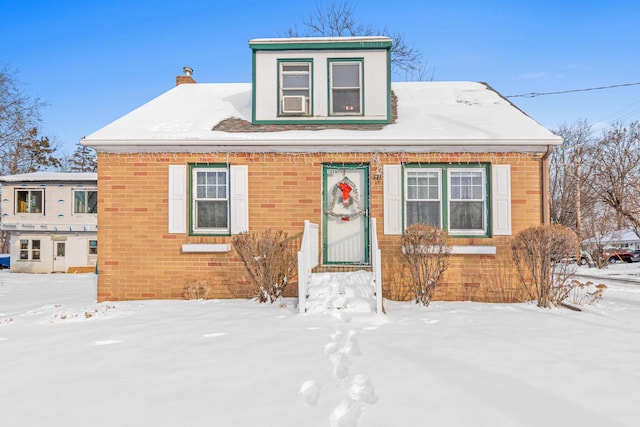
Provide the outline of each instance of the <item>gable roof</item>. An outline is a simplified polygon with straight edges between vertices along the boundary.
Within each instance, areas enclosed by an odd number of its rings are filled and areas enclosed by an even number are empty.
[[[291,130],[276,132],[228,132],[212,130],[223,120],[233,118],[251,121],[251,83],[179,85],[108,125],[84,138],[81,142],[100,151],[272,151],[338,151],[342,150],[425,151],[545,151],[548,145],[558,145],[563,141],[529,117],[486,84],[473,82],[392,82],[392,90],[398,98],[397,121],[377,130],[328,129],[320,130],[297,130],[293,124]]]

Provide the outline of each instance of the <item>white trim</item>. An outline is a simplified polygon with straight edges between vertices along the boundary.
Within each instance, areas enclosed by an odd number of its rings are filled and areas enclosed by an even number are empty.
[[[451,254],[462,255],[496,255],[496,246],[452,246]]]
[[[182,253],[213,253],[230,252],[231,248],[230,244],[182,244]]]

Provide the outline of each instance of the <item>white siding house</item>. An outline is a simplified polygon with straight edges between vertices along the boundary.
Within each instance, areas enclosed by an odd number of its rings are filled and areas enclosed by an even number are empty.
[[[32,173],[0,177],[2,187],[1,218],[0,227],[11,234],[10,255],[12,272],[46,273],[76,271],[90,271],[95,268],[97,257],[97,173],[64,173],[36,172]]]

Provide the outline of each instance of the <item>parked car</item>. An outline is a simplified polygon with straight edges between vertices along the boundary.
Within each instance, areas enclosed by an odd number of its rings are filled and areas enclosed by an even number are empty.
[[[631,262],[640,262],[640,250],[634,250],[633,252],[632,250]]]
[[[604,255],[605,259],[608,259],[610,263],[620,262],[624,262],[628,263],[633,262],[632,259],[633,255],[631,251],[624,249],[617,248],[619,249],[613,249],[605,250]]]

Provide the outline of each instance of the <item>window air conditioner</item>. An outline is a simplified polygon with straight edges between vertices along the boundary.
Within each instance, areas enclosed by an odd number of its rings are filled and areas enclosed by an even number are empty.
[[[306,96],[282,96],[282,112],[286,114],[289,113],[306,113]]]

